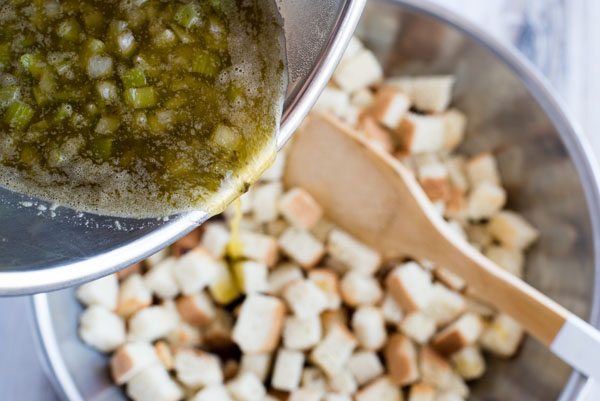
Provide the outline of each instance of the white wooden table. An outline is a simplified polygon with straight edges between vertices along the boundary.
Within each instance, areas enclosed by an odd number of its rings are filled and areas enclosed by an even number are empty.
[[[477,23],[505,42],[514,44],[544,73],[564,100],[577,121],[581,124],[598,156],[600,158],[600,105],[600,47],[597,42],[600,37],[600,0],[431,0],[457,12]],[[15,401],[58,401],[37,359],[26,298],[0,299],[0,399]]]

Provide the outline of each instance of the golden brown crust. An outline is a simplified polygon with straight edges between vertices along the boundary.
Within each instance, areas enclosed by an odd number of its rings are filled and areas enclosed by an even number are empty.
[[[397,333],[389,337],[388,341],[384,350],[386,365],[390,380],[396,385],[403,386],[414,382],[419,379],[419,373],[416,358],[416,353],[413,345],[408,338],[401,334]]]

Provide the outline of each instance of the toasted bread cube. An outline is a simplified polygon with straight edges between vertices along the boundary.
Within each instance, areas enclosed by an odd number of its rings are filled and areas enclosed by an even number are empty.
[[[380,307],[384,317],[386,323],[390,324],[395,325],[399,324],[402,320],[404,316],[403,310],[399,304],[392,295],[387,291],[380,305]]]
[[[116,384],[121,385],[128,382],[137,374],[147,367],[159,361],[155,350],[151,344],[142,342],[136,342],[123,345],[116,350],[110,361],[111,375]]]
[[[187,253],[176,262],[172,269],[176,280],[184,295],[189,295],[203,289],[211,283],[216,277],[219,268],[218,264],[207,251],[202,248],[195,248]]]
[[[203,226],[204,228],[204,232],[201,239],[201,246],[209,252],[213,258],[218,259],[225,257],[227,246],[230,240],[230,233],[225,224],[211,221]]]
[[[208,327],[203,331],[203,342],[212,349],[216,350],[229,348],[233,343],[231,337],[231,333],[233,326],[233,316],[226,310],[218,308],[215,311],[215,315]]]
[[[327,310],[323,312],[320,316],[323,334],[327,334],[330,329],[336,324],[341,324],[348,327],[348,313],[345,308],[341,308],[336,310]]]
[[[315,345],[321,340],[322,330],[321,321],[319,315],[315,315],[307,317],[301,318],[295,316],[288,316],[285,320],[283,332],[283,342],[285,347],[292,350],[306,350],[313,347]]]
[[[253,216],[256,221],[260,223],[266,223],[275,220],[279,215],[279,200],[283,191],[282,182],[271,182],[255,187],[252,193],[253,198],[252,202],[253,208]]]
[[[175,278],[174,269],[177,260],[173,257],[169,257],[154,265],[143,277],[145,286],[154,294],[160,298],[165,299],[170,299],[176,297],[180,291],[178,282]]]
[[[451,358],[456,371],[466,380],[474,380],[482,377],[485,372],[486,368],[485,360],[479,348],[475,345],[471,345],[463,348],[459,351],[453,354]]]
[[[295,187],[289,190],[279,199],[279,206],[281,213],[292,225],[305,230],[311,229],[321,218],[323,214],[323,209],[305,189]]]
[[[115,275],[119,280],[123,280],[132,274],[142,274],[143,272],[142,263],[138,262],[116,272]]]
[[[200,232],[199,228],[195,228],[187,234],[181,238],[176,241],[172,246],[173,255],[178,258],[190,251],[198,246],[200,239]]]
[[[298,388],[299,386],[305,359],[304,354],[300,351],[289,350],[281,348],[277,353],[274,365],[273,374],[271,380],[271,385],[274,389],[286,391],[292,391]]]
[[[333,75],[333,79],[336,84],[346,92],[353,92],[371,85],[381,79],[383,75],[383,71],[381,66],[371,51],[365,49],[361,49],[353,56],[350,59],[341,61]]]
[[[173,313],[163,306],[152,306],[143,309],[137,312],[129,319],[128,324],[129,331],[128,338],[131,341],[144,341],[151,342],[164,337],[177,326],[178,322]]]
[[[354,397],[355,401],[402,401],[403,397],[400,388],[392,382],[392,380],[387,376],[382,376],[369,384],[356,393]]]
[[[323,90],[319,96],[313,107],[316,111],[327,112],[339,117],[341,117],[349,106],[350,102],[350,97],[347,92],[328,85]]]
[[[198,392],[190,401],[233,401],[228,392],[227,391],[226,387],[220,384],[212,385],[205,387]]]
[[[263,174],[260,178],[261,181],[279,181],[282,179],[285,166],[286,162],[286,153],[283,149],[278,152],[276,157],[273,163]]]
[[[240,230],[239,238],[243,245],[242,250],[242,256],[248,259],[264,263],[270,267],[276,264],[278,257],[278,245],[277,240],[273,237],[248,231],[244,231]]]
[[[337,323],[332,325],[326,335],[316,347],[312,351],[310,355],[311,360],[325,372],[330,377],[342,370],[352,353],[358,342],[344,325]]]
[[[260,262],[250,261],[241,261],[236,263],[235,263],[233,268],[235,275],[237,284],[244,294],[247,294],[266,291],[268,287],[267,277],[268,273],[268,268],[266,264]]]
[[[491,153],[487,152],[476,155],[467,161],[465,166],[468,178],[471,186],[474,187],[484,182],[497,186],[501,184],[500,176],[495,158]]]
[[[164,367],[168,370],[172,370],[174,367],[174,359],[172,351],[170,346],[167,342],[160,340],[162,341],[157,341],[154,345],[154,349],[157,356],[160,361]]]
[[[433,338],[432,344],[435,349],[443,355],[451,355],[459,351],[465,347],[473,344],[477,341],[483,330],[483,324],[480,317],[471,313],[466,313],[458,319],[446,327]]]
[[[384,350],[384,355],[386,362],[386,366],[389,376],[389,380],[394,384],[400,386],[409,384],[419,380],[419,371],[417,363],[417,354],[415,346],[409,338],[399,333],[396,333],[390,336]]]
[[[523,273],[525,258],[523,252],[518,249],[512,249],[493,245],[485,249],[484,255],[510,273],[520,278],[523,278]]]
[[[445,165],[448,173],[448,177],[452,186],[457,189],[461,190],[461,192],[466,192],[469,188],[469,181],[466,174],[465,159],[461,156],[454,156],[449,158],[445,161]]]
[[[312,317],[317,316],[327,308],[328,300],[326,294],[313,282],[309,280],[295,280],[284,288],[282,295],[296,316],[300,318]]]
[[[215,317],[216,309],[209,296],[204,292],[199,292],[194,294],[180,297],[176,302],[177,309],[182,319],[187,323],[193,326],[202,327],[208,326]]]
[[[145,265],[149,268],[153,267],[157,264],[164,259],[169,256],[169,249],[168,247],[163,249],[156,252],[144,260]]]
[[[466,229],[467,237],[469,242],[478,249],[480,250],[491,245],[494,240],[492,236],[485,225],[479,224],[467,224]]]
[[[426,344],[431,338],[435,332],[436,328],[436,324],[434,320],[423,312],[421,311],[416,311],[408,314],[406,316],[399,325],[400,330],[406,335],[419,344],[422,345]]]
[[[347,368],[351,373],[359,386],[363,386],[372,380],[380,376],[384,373],[384,368],[377,354],[372,351],[357,351],[352,355],[348,361]]]
[[[404,151],[410,154],[415,154],[427,152],[435,152],[439,151],[443,148],[445,141],[445,133],[444,120],[441,116],[431,115],[419,115],[408,111],[402,120],[396,131],[396,133]]]
[[[237,401],[263,401],[266,394],[266,390],[263,384],[256,376],[248,372],[246,372],[241,374],[233,380],[229,381],[226,387],[233,398]]]
[[[386,153],[392,153],[394,150],[394,144],[392,136],[388,130],[382,126],[370,115],[362,115],[359,121],[359,129],[372,146]]]
[[[435,388],[425,383],[414,383],[410,388],[408,401],[435,401],[436,392]]]
[[[351,395],[346,394],[332,393],[328,393],[324,395],[323,401],[352,401],[352,399]]]
[[[422,269],[416,262],[408,262],[397,267],[386,277],[386,284],[389,291],[405,312],[410,312],[424,309],[428,305],[432,292],[432,288],[431,274]]]
[[[498,314],[492,322],[484,331],[480,339],[480,343],[483,348],[498,356],[508,358],[513,356],[517,351],[524,337],[524,333],[522,328],[514,319],[507,315],[503,314]]]
[[[443,390],[447,393],[451,393],[456,395],[464,399],[468,397],[470,393],[470,390],[464,380],[460,375],[455,372],[453,372],[448,384]]]
[[[411,102],[409,96],[401,90],[391,87],[383,87],[376,92],[371,111],[372,114],[376,120],[385,126],[391,129],[396,129],[399,125],[402,119],[410,107]]]
[[[484,181],[473,188],[469,194],[466,211],[469,218],[476,220],[489,218],[499,212],[506,203],[506,191],[501,187],[486,181]]]
[[[286,401],[320,401],[323,393],[319,390],[310,388],[300,388],[291,392],[289,397]]]
[[[284,218],[279,218],[275,220],[266,223],[263,228],[265,234],[275,237],[281,236],[289,226],[288,222]]]
[[[451,188],[447,170],[444,164],[440,163],[431,163],[420,167],[418,173],[419,183],[428,197],[432,202],[449,199]]]
[[[375,273],[381,264],[381,255],[376,251],[356,239],[344,231],[335,229],[330,232],[328,239],[327,250],[329,254],[346,265],[350,270],[367,275],[371,275]]]
[[[240,367],[238,361],[234,359],[227,359],[223,364],[223,371],[224,381],[228,381],[236,377],[240,371]]]
[[[438,327],[446,325],[452,321],[465,311],[466,305],[464,297],[460,294],[447,288],[443,285],[439,283],[435,283],[432,288],[430,300],[424,311],[426,314],[434,320]]]
[[[358,387],[356,382],[351,372],[346,369],[343,369],[328,379],[328,386],[329,390],[336,393],[347,394],[352,394],[356,392]]]
[[[341,297],[339,287],[339,279],[337,274],[330,269],[322,268],[324,269],[311,269],[308,274],[308,279],[316,284],[326,295],[328,300],[327,309],[332,310],[338,309],[341,304]]]
[[[217,265],[218,267],[215,278],[209,285],[209,292],[215,302],[221,305],[226,305],[238,298],[241,294],[241,292],[236,279],[230,270],[228,264],[223,261],[218,261]]]
[[[87,344],[102,352],[111,352],[125,342],[125,325],[122,319],[117,315],[100,305],[92,305],[85,310],[80,316],[79,321],[79,334],[82,340]]]
[[[301,387],[306,388],[310,388],[325,392],[327,388],[327,382],[326,377],[323,372],[319,368],[315,367],[305,367],[302,372],[301,381]]]
[[[372,91],[368,88],[363,88],[353,92],[350,99],[350,103],[356,107],[360,109],[365,109],[370,108],[374,100],[374,95]]]
[[[375,305],[383,298],[383,292],[378,282],[374,277],[362,274],[355,271],[350,271],[344,275],[340,283],[340,288],[343,301],[348,305],[353,307],[361,305]]]
[[[368,350],[377,350],[383,347],[387,338],[387,334],[383,314],[379,308],[372,306],[360,306],[354,313],[352,317],[352,328],[359,343],[362,348]]]
[[[465,401],[464,398],[457,394],[450,392],[443,392],[436,395],[435,401]]]
[[[434,274],[437,279],[452,290],[460,292],[466,288],[466,282],[459,276],[455,274],[451,271],[442,267],[438,267],[434,269]]]
[[[126,318],[130,316],[139,310],[148,306],[152,303],[152,294],[145,284],[140,274],[132,274],[121,283],[119,290],[119,298],[116,313]]]
[[[519,214],[511,211],[505,210],[492,217],[488,225],[489,232],[502,244],[507,248],[516,249],[525,249],[535,242],[539,236],[539,232]]]
[[[297,266],[290,263],[286,263],[278,266],[269,272],[267,279],[268,285],[268,293],[270,294],[279,296],[285,287],[292,282],[304,278],[301,269]]]
[[[244,301],[241,307],[240,313],[233,330],[232,337],[234,341],[244,353],[261,353],[274,351],[279,341],[283,324],[285,312],[285,307],[282,301],[274,297],[256,294],[251,294]]]
[[[445,126],[445,140],[444,149],[448,151],[452,151],[463,141],[466,127],[466,117],[463,113],[456,109],[448,109],[443,115]]]
[[[446,110],[452,98],[452,89],[455,79],[452,75],[432,75],[430,76],[406,77],[395,78],[389,81],[391,85],[400,89],[409,94],[415,107],[419,110],[427,112],[439,113]]]
[[[497,313],[496,309],[484,301],[483,301],[476,295],[472,294],[473,290],[469,287],[467,287],[467,297],[465,298],[466,304],[466,311],[479,315],[480,317],[488,319],[493,317]]]
[[[109,310],[114,311],[117,307],[119,288],[118,280],[116,274],[112,274],[82,285],[77,289],[76,294],[79,301],[86,306],[99,305]]]
[[[169,375],[166,369],[161,364],[154,364],[147,367],[129,381],[126,388],[126,393],[128,397],[135,401],[178,401],[182,399],[184,395],[182,390],[179,386]]]
[[[200,350],[185,348],[180,348],[175,352],[174,359],[174,366],[178,380],[187,387],[192,388],[197,388],[205,386],[222,384],[223,380],[223,376],[219,358],[215,355]]]
[[[294,227],[289,227],[281,236],[279,239],[279,245],[284,253],[301,266],[308,269],[316,265],[325,253],[325,249],[322,243],[315,238],[307,231]]]
[[[430,346],[426,346],[421,349],[419,357],[419,365],[422,381],[437,388],[445,388],[449,385],[453,372],[451,365],[447,360],[437,353]]]
[[[202,342],[202,336],[199,328],[191,325],[183,321],[179,321],[176,325],[165,337],[165,338],[169,344],[179,346],[199,346]]]
[[[261,353],[259,354],[243,354],[241,358],[240,373],[244,373],[248,372],[254,374],[260,381],[264,382],[267,378],[271,367],[272,355],[271,353]]]

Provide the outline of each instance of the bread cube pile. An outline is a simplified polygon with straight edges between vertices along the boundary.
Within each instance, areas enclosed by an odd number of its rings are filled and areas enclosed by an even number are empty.
[[[285,188],[281,181],[285,165],[285,149],[257,184],[241,197],[240,250],[232,253],[230,224],[235,214],[233,208],[141,263],[78,288],[76,297],[87,307],[80,317],[79,332],[82,340],[103,353],[111,353],[110,370],[115,383],[124,386],[127,395],[134,401],[403,401],[461,401],[469,396],[468,382],[480,378],[486,371],[486,353],[505,358],[515,355],[523,338],[523,329],[509,316],[499,313],[452,272],[424,260],[383,260],[379,253],[328,221],[317,201],[303,188]],[[539,234],[521,215],[504,209],[506,198],[493,154],[487,153],[466,157],[453,153],[465,134],[466,117],[458,110],[448,108],[454,79],[450,76],[400,77],[385,79],[374,55],[355,38],[315,108],[338,116],[383,150],[392,153],[414,170],[425,192],[451,226],[470,243],[509,272],[522,277],[525,251]]]

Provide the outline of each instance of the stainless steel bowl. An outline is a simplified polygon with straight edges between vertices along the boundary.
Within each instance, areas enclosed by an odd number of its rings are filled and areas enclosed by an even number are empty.
[[[118,270],[138,261],[177,240],[209,217],[206,213],[198,211],[172,216],[168,221],[148,219],[118,219],[79,212],[66,208],[53,209],[49,203],[23,196],[0,187],[0,295],[16,295],[53,290],[79,284]],[[288,86],[277,144],[281,148],[307,113],[331,75],[355,27],[366,0],[276,0],[283,18],[288,62]]]
[[[600,258],[595,244],[600,243],[600,202],[598,173],[582,137],[548,86],[523,58],[457,16],[422,0],[373,1],[367,6],[357,32],[380,58],[388,74],[413,73],[454,73],[457,78],[454,104],[469,115],[468,136],[463,150],[469,153],[491,149],[497,155],[504,181],[508,189],[510,207],[525,213],[542,232],[541,240],[529,255],[526,279],[536,287],[594,324],[598,324],[598,278],[596,274]],[[58,390],[68,400],[124,400],[120,390],[111,384],[106,367],[106,358],[82,344],[76,336],[77,316],[81,310],[71,290],[35,296],[34,307],[45,356]],[[486,376],[474,384],[472,400],[484,401],[516,400],[523,401],[574,400],[585,380],[530,338],[513,361],[490,360]]]

